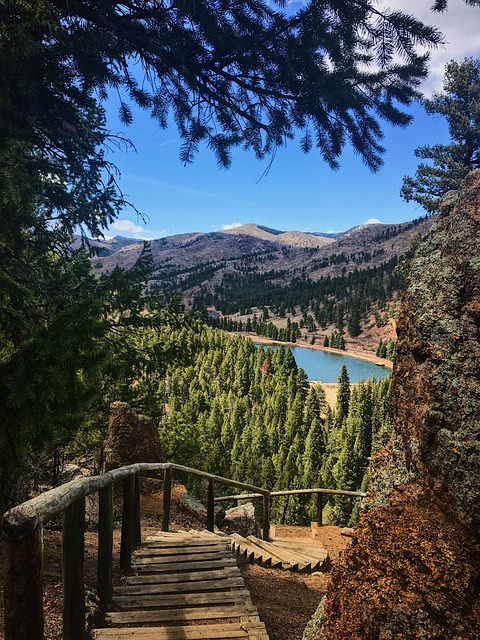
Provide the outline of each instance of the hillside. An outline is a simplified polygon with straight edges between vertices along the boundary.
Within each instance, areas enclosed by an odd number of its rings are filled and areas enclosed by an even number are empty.
[[[168,297],[175,290],[182,290],[187,308],[199,309],[205,307],[240,323],[229,328],[241,331],[246,322],[261,314],[280,329],[289,319],[298,323],[303,337],[315,334],[315,339],[322,339],[334,329],[347,329],[352,339],[361,334],[369,336],[366,345],[370,351],[382,339],[394,338],[394,324],[387,322],[392,313],[389,304],[397,298],[402,286],[397,266],[402,256],[407,254],[415,237],[426,232],[432,223],[432,218],[423,218],[396,225],[372,224],[356,227],[335,237],[324,234],[278,231],[250,224],[223,232],[184,234],[152,241],[150,245],[154,266],[153,274],[149,284],[150,290]],[[117,265],[127,269],[133,266],[142,251],[143,243],[133,243],[98,259],[100,272],[109,271]]]

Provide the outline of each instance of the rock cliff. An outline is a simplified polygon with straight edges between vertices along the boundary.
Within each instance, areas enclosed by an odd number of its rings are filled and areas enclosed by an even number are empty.
[[[398,326],[397,356],[394,371],[395,424],[392,442],[376,462],[368,506],[355,533],[353,543],[336,570],[314,636],[317,640],[476,639],[480,637],[480,234],[480,170],[467,176],[458,194],[449,193],[443,198],[439,219],[420,245],[413,261]]]

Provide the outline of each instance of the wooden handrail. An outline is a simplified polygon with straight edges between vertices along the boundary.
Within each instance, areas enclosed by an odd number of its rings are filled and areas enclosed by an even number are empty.
[[[342,495],[354,497],[359,497],[363,498],[367,497],[367,493],[354,491],[340,490],[336,490],[324,488],[314,488],[312,489],[306,489],[278,491],[271,491],[270,494],[271,497],[285,496],[290,495],[323,494]],[[232,500],[250,500],[263,497],[261,493],[252,493],[250,494],[240,494],[215,497],[213,501],[218,502]]]
[[[84,499],[95,492],[99,492],[98,559],[98,592],[102,603],[110,603],[112,596],[113,514],[112,488],[115,483],[123,482],[122,529],[120,552],[121,569],[130,570],[132,549],[140,543],[139,474],[164,471],[164,505],[162,529],[168,531],[171,488],[173,471],[198,476],[208,480],[207,529],[214,530],[214,497],[215,483],[226,484],[243,490],[257,492],[264,502],[264,537],[268,537],[270,493],[265,489],[173,463],[136,463],[97,476],[85,477],[73,480],[12,508],[3,515],[2,523],[5,551],[5,640],[44,640],[43,589],[43,523],[63,514],[62,538],[64,585],[63,612],[63,640],[85,640],[84,625],[78,621],[84,618],[83,603],[84,599],[80,581],[83,585],[84,525]],[[70,587],[72,578],[78,584],[76,589]]]
[[[356,497],[365,498],[368,494],[362,492],[343,490],[336,490],[324,488],[315,488],[311,489],[286,490],[270,492],[270,499],[274,497],[296,495],[317,495],[316,503],[317,521],[317,526],[322,526],[323,522],[322,518],[323,510],[323,495],[342,495],[350,497]],[[255,493],[249,494],[240,494],[218,497],[214,498],[214,502],[221,502],[231,500],[237,505],[239,500],[250,500],[262,497],[263,494]]]
[[[84,531],[84,501],[86,496],[99,492],[98,556],[98,592],[102,603],[110,603],[112,596],[113,519],[113,484],[123,482],[122,530],[120,552],[121,569],[130,570],[132,549],[140,543],[139,475],[143,473],[164,472],[164,500],[161,530],[168,531],[172,481],[174,471],[208,479],[206,528],[212,532],[214,527],[214,502],[229,500],[263,498],[263,538],[267,541],[270,527],[270,503],[272,497],[285,495],[316,494],[319,513],[318,521],[321,525],[322,494],[332,494],[365,497],[365,493],[318,488],[312,489],[271,492],[262,488],[173,463],[138,463],[116,469],[97,476],[85,477],[73,480],[12,508],[3,515],[2,525],[5,548],[5,640],[44,640],[43,595],[43,523],[63,514],[62,538],[64,583],[63,640],[85,640],[82,585],[83,581]],[[215,498],[215,483],[229,485],[251,493]],[[78,588],[74,588],[72,580]]]

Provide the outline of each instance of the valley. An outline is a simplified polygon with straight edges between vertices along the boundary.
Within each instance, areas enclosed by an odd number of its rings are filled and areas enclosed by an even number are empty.
[[[252,332],[257,335],[302,344],[319,345],[335,330],[346,335],[348,350],[368,358],[380,342],[395,339],[395,320],[412,243],[429,229],[434,217],[425,217],[397,225],[372,224],[356,227],[344,233],[334,235],[276,231],[252,224],[221,232],[184,234],[151,241],[147,249],[151,257],[152,266],[148,284],[148,293],[168,298],[176,291],[180,291],[186,308],[192,310],[208,309],[213,324],[228,331]],[[117,266],[129,270],[145,251],[144,244],[120,238],[105,243],[107,247],[95,261],[97,274],[109,273]],[[288,328],[288,333],[279,338],[278,333]]]

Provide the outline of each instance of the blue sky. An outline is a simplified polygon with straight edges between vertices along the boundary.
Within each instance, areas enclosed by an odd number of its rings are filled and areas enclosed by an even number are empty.
[[[162,131],[144,112],[134,111],[134,124],[123,129],[115,115],[116,104],[112,100],[107,109],[109,128],[115,132],[122,132],[134,142],[137,151],[117,151],[109,157],[121,171],[120,185],[127,197],[146,217],[146,224],[132,212],[126,211],[105,234],[142,238],[155,238],[194,231],[207,232],[251,222],[282,230],[319,231],[342,231],[370,220],[376,220],[386,223],[397,223],[415,218],[424,213],[416,204],[402,201],[399,194],[403,176],[414,173],[418,163],[413,151],[417,146],[448,141],[448,132],[445,122],[437,117],[427,116],[417,104],[411,107],[414,123],[406,128],[384,127],[386,151],[383,168],[373,175],[348,146],[340,158],[341,168],[337,171],[330,170],[315,150],[306,155],[301,153],[297,141],[290,141],[287,147],[279,150],[267,175],[262,176],[270,161],[257,161],[252,153],[237,150],[234,154],[232,166],[229,170],[219,169],[211,152],[202,148],[192,165],[184,166],[179,159],[180,138],[174,126]],[[438,25],[446,37],[446,46],[432,53],[431,73],[423,89],[426,93],[441,89],[444,65],[452,58],[460,60],[467,56],[480,57],[480,8],[467,7],[462,0],[450,0],[448,13],[439,16],[428,13],[431,0],[398,0],[386,4],[402,8],[427,22]]]

